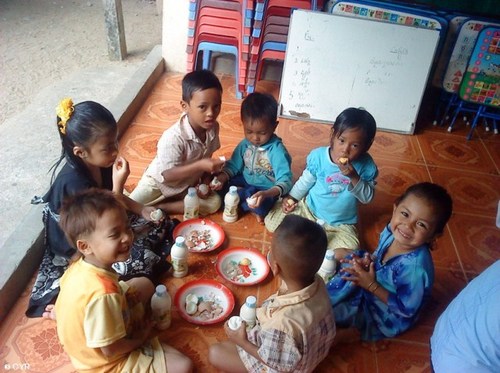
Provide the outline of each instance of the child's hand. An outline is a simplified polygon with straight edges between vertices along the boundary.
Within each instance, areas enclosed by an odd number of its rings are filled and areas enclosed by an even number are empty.
[[[277,186],[274,186],[266,190],[262,190],[255,193],[246,200],[249,207],[252,208],[258,208],[263,202],[266,198],[273,198],[279,196],[281,192],[281,188]]]
[[[357,260],[365,270],[369,270],[369,267],[373,260],[370,254],[366,252],[363,257],[357,259]]]
[[[155,322],[149,318],[144,318],[141,324],[141,325],[133,330],[131,338],[134,339],[142,340],[143,342],[154,337],[157,333],[154,329]]]
[[[284,198],[282,204],[282,211],[286,214],[290,213],[291,212],[295,209],[297,205],[297,201],[290,197],[286,197],[288,198]]]
[[[113,165],[112,175],[113,185],[113,189],[118,188],[122,192],[125,183],[130,173],[129,165],[125,158],[118,156],[115,161]]]
[[[115,161],[113,165],[113,174],[121,175],[125,177],[125,179],[129,176],[130,172],[128,161],[123,157],[122,156],[118,156],[115,160]]]
[[[374,263],[370,262],[367,269],[364,268],[362,262],[359,257],[350,259],[351,267],[346,267],[339,270],[344,273],[348,273],[350,275],[342,277],[342,279],[353,282],[357,286],[368,289],[369,285],[373,283],[376,279],[374,267]]]
[[[229,339],[229,340],[238,345],[241,345],[241,343],[247,341],[246,324],[246,322],[242,320],[241,324],[239,328],[235,330],[231,329],[228,324],[229,322],[230,321],[226,321],[224,325],[224,329]]]
[[[222,189],[224,184],[219,180],[218,175],[216,180],[215,178],[210,182],[209,186],[212,191],[218,191]]]
[[[250,208],[258,208],[261,204],[263,200],[267,197],[265,191],[258,191],[248,198],[246,200],[247,203]]]
[[[347,252],[347,254],[344,254],[342,258],[340,260],[341,263],[345,263],[352,264],[353,260],[360,264],[363,269],[367,271],[368,271],[370,263],[374,261],[373,260],[371,256],[368,252],[365,252],[363,256],[361,258],[357,253],[353,253],[349,252],[351,250],[343,249],[336,249],[335,252],[337,255],[337,252]]]
[[[221,190],[226,182],[227,182],[229,178],[228,174],[224,172],[220,172],[215,176],[214,177],[210,183],[210,188],[215,191]],[[216,181],[215,179],[216,177]]]
[[[198,161],[200,165],[200,169],[205,172],[212,174],[216,174],[221,172],[225,161],[222,160],[218,158],[205,158]]]
[[[157,210],[157,208],[153,206],[144,206],[141,211],[141,216],[148,221],[151,221],[156,223],[164,219],[165,218],[163,218],[159,220],[154,220],[153,217],[152,213]]]
[[[200,199],[207,199],[210,194],[210,189],[207,184],[202,183],[197,186],[197,194]]]
[[[350,178],[351,179],[359,179],[359,176],[357,172],[352,165],[349,159],[347,158],[342,158],[342,157],[337,160],[337,164],[340,170],[343,175]]]

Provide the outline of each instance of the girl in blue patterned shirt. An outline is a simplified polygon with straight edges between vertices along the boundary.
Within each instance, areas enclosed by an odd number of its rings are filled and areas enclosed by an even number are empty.
[[[410,186],[404,194],[395,201],[392,218],[381,234],[377,249],[371,257],[362,251],[358,251],[342,260],[342,267],[327,285],[338,328],[358,328],[363,340],[377,340],[387,337],[393,337],[407,330],[415,323],[424,304],[429,298],[434,279],[434,268],[430,251],[431,242],[442,234],[444,228],[451,215],[453,201],[445,189],[436,184],[425,182]],[[351,334],[344,330],[340,335]]]

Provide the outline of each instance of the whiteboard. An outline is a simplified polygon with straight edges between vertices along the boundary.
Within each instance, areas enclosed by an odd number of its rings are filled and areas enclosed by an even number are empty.
[[[284,117],[332,123],[340,112],[348,107],[363,107],[373,115],[379,129],[411,134],[414,132],[416,119],[429,75],[434,55],[439,39],[439,30],[427,29],[311,11],[295,10],[291,17],[287,46],[280,91],[280,115]]]

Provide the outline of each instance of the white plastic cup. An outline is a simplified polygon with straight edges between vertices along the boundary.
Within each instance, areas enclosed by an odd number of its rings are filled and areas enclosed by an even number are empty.
[[[205,184],[200,184],[198,188],[201,194],[203,195],[207,195],[209,191],[209,189],[207,185]]]
[[[256,204],[257,200],[257,198],[253,197],[249,197],[247,198],[246,199],[247,204],[250,208],[254,208]]]
[[[238,330],[242,323],[242,320],[240,316],[233,316],[229,319],[228,324],[229,328],[233,330]]]

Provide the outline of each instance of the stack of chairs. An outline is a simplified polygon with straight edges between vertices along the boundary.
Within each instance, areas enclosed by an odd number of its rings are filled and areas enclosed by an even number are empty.
[[[198,68],[211,69],[213,52],[227,53],[235,56],[236,98],[242,98],[245,93],[249,55],[251,28],[253,16],[254,0],[190,0],[187,52],[187,72],[193,71]]]
[[[325,0],[190,0],[189,9],[189,21],[187,49],[187,73],[196,69],[212,69],[212,53],[216,52],[235,55],[236,98],[241,98],[246,94],[254,91],[256,82],[261,78],[264,60],[277,60],[284,61],[291,12],[295,9],[303,9],[322,10]]]
[[[323,8],[323,1],[299,0],[256,0],[250,50],[250,60],[247,73],[246,92],[250,93],[254,92],[256,84],[261,78],[265,60],[284,61],[291,13],[295,9],[303,9],[318,10]]]

